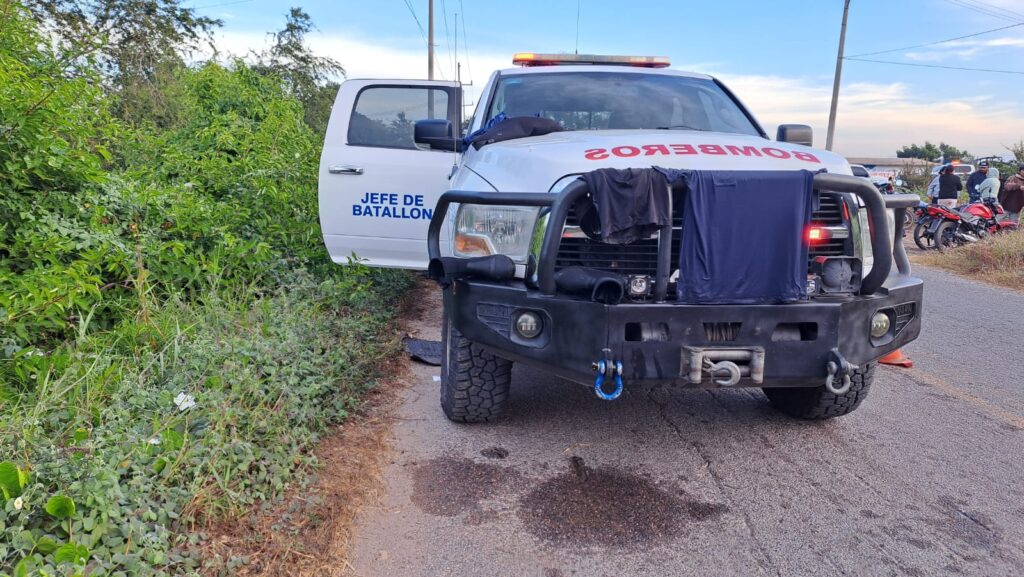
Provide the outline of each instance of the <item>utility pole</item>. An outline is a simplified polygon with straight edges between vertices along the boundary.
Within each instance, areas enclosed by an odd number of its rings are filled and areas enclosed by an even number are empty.
[[[833,144],[839,92],[844,54],[845,37],[850,0],[845,0],[838,53],[833,88],[825,150],[832,150]]]
[[[434,4],[433,0],[428,0],[428,80],[434,80]]]

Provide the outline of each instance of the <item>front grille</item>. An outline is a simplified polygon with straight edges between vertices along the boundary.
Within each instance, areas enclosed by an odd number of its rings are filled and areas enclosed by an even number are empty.
[[[612,245],[595,242],[585,238],[563,238],[556,262],[556,269],[573,266],[581,266],[630,275],[652,275],[656,272],[657,239],[642,240],[628,245]],[[673,247],[673,263],[678,262],[678,249]]]
[[[572,266],[580,266],[629,275],[655,275],[656,269],[658,242],[656,238],[640,241],[627,245],[614,245],[601,243],[585,238],[571,237],[562,239],[555,270]],[[824,226],[839,226],[844,225],[841,195],[825,193],[819,195],[817,206],[812,215],[812,224]],[[847,256],[848,239],[829,239],[809,248],[809,262],[819,256]],[[682,220],[681,202],[674,202],[674,238],[677,242],[681,234]],[[674,271],[679,261],[679,243],[673,241],[671,263]],[[577,226],[578,220],[571,210],[566,222],[566,226]],[[669,295],[675,295],[674,285],[670,283]]]
[[[593,241],[588,238],[571,237],[562,239],[556,263],[556,269],[573,266],[580,266],[629,275],[655,275],[656,269],[658,242],[657,238],[639,241],[628,245],[613,245]],[[682,225],[682,211],[675,202],[676,208],[673,216],[674,238],[678,238]],[[678,243],[673,243],[671,264],[674,268],[679,259],[679,250]],[[578,218],[571,209],[566,220],[566,226],[578,226]]]
[[[823,226],[839,226],[843,225],[842,199],[839,195],[823,194],[818,197],[818,206],[812,215],[812,224]],[[811,247],[809,253],[810,261],[819,256],[846,256],[846,239],[830,239],[817,243]]]

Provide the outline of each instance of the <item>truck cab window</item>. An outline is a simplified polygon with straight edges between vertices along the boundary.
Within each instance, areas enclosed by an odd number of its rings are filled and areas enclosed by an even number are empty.
[[[445,90],[428,88],[390,87],[371,87],[359,93],[350,120],[348,134],[348,145],[411,149],[427,149],[422,145],[417,145],[414,141],[414,123],[419,120],[430,119],[447,119],[449,109],[448,94]]]
[[[536,116],[557,120],[568,130],[646,129],[675,128],[755,135],[761,135],[737,103],[726,94],[710,79],[629,72],[571,72],[573,73],[509,74],[501,77],[487,114],[488,120],[503,112],[507,117]]]

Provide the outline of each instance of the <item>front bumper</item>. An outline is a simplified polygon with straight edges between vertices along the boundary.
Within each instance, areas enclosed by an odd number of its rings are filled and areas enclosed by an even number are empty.
[[[688,386],[712,386],[715,380],[689,364],[748,358],[749,364],[737,385],[773,387],[822,386],[829,374],[829,364],[846,376],[852,365],[863,366],[914,340],[920,332],[923,282],[911,276],[900,227],[893,237],[886,207],[894,209],[896,222],[902,222],[904,211],[920,201],[912,195],[889,195],[885,200],[874,186],[856,177],[821,173],[814,176],[815,190],[857,194],[866,208],[874,263],[862,280],[858,294],[842,297],[818,296],[799,303],[766,305],[695,305],[669,302],[667,291],[672,263],[673,227],[668,223],[660,229],[652,303],[607,305],[559,293],[555,279],[556,262],[567,216],[574,202],[588,193],[584,184],[576,182],[558,194],[449,191],[440,198],[428,231],[428,251],[432,262],[440,259],[440,232],[451,203],[545,207],[549,211],[529,286],[522,281],[495,282],[482,280],[444,279],[446,307],[453,323],[466,338],[502,357],[536,366],[568,379],[592,385],[599,360],[608,368],[622,362],[622,379],[629,383],[667,383]],[[533,310],[542,317],[544,328],[539,337],[527,340],[520,337],[513,328],[518,311]],[[889,314],[893,329],[882,339],[870,338],[871,317],[880,310]]]
[[[592,366],[609,350],[613,359],[622,361],[624,382],[692,386],[715,386],[709,376],[698,383],[692,382],[687,349],[756,349],[764,351],[763,382],[757,383],[748,375],[740,380],[739,386],[821,386],[827,375],[827,364],[836,350],[847,362],[862,366],[914,340],[920,332],[923,288],[922,280],[905,275],[893,275],[873,295],[830,299],[821,298],[789,305],[744,305],[628,304],[608,305],[562,296],[547,297],[518,283],[505,284],[458,280],[445,294],[445,304],[453,322],[465,337],[499,356],[538,367],[582,384],[593,384],[595,376]],[[545,326],[540,336],[527,341],[516,334],[513,323],[518,311],[537,311]],[[889,336],[873,341],[869,334],[871,316],[879,310],[898,310]]]

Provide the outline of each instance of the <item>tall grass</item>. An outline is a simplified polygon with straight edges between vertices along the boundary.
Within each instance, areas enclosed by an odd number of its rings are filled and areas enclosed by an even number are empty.
[[[931,252],[920,257],[920,262],[1004,286],[1020,290],[1024,285],[1024,232],[1017,231],[994,236],[981,242],[969,244],[943,253]]]

